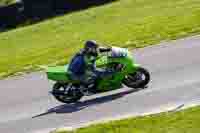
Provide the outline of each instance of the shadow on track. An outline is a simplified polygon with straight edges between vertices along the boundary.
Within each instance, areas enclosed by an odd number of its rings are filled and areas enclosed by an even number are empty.
[[[100,97],[85,101],[80,102],[73,104],[65,104],[58,106],[52,108],[45,112],[38,115],[31,117],[34,118],[35,118],[46,115],[53,113],[70,113],[79,111],[90,106],[96,105],[112,101],[123,97],[127,95],[138,91],[142,90],[144,89],[133,89],[126,91],[117,93],[115,94],[108,95],[106,96]]]

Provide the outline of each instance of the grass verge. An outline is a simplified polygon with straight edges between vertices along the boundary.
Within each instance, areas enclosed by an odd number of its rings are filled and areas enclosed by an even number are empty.
[[[17,2],[14,0],[0,0],[0,7],[3,6],[7,6],[7,5]]]
[[[78,129],[73,131],[53,132],[54,133],[198,133],[200,130],[200,123],[199,125],[200,119],[200,106],[199,106],[176,112],[169,112],[152,115],[141,117],[132,118],[123,120],[116,121],[112,121],[108,123],[93,125],[92,125],[88,127]]]
[[[8,32],[0,33],[0,77],[5,77],[21,71],[32,71],[38,69],[37,65],[54,64],[62,64],[67,63],[69,57],[79,49],[85,40],[92,39],[111,45],[115,45],[123,47],[134,48],[143,47],[158,43],[163,40],[168,40],[175,39],[193,34],[198,34],[200,31],[200,1],[198,0],[142,0],[117,0],[117,1],[103,6],[95,7],[83,11],[77,12],[62,16],[37,24],[14,30]]]

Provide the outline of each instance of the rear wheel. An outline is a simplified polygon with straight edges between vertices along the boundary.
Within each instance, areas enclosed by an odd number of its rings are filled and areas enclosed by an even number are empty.
[[[81,99],[83,95],[76,86],[68,84],[64,84],[60,83],[56,82],[58,83],[55,83],[53,87],[52,94],[57,100],[63,103],[74,103]]]
[[[150,79],[150,74],[148,70],[144,68],[140,67],[139,67],[137,71],[134,73],[130,74],[126,76],[123,82],[126,86],[133,88],[143,88],[149,83]]]

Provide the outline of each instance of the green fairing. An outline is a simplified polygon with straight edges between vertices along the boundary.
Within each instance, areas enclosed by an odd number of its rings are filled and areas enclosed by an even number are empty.
[[[68,65],[64,65],[66,66],[57,66],[53,67],[52,65],[52,67],[48,67],[47,70],[47,75],[48,79],[61,82],[68,82],[69,80],[69,74],[67,72]]]
[[[134,73],[137,69],[139,66],[139,64],[135,64],[133,58],[130,53],[127,53],[127,54],[126,58],[122,57],[124,58],[109,58],[108,56],[104,56],[98,60],[97,59],[96,66],[99,67],[104,67],[108,64],[113,63],[120,63],[125,65],[126,66],[122,72],[118,72],[113,75],[109,77],[107,77],[99,81],[97,89],[99,89],[101,91],[107,91],[117,89],[121,87],[121,82],[128,73]]]
[[[120,88],[122,83],[122,81],[127,74],[135,72],[139,66],[139,64],[135,64],[135,63],[131,54],[127,51],[125,54],[127,55],[123,57],[111,57],[107,55],[101,55],[97,58],[96,63],[96,67],[99,68],[105,68],[109,66],[110,64],[115,63],[119,63],[124,65],[125,66],[123,70],[119,72],[116,72],[114,75],[106,77],[97,81],[97,89],[100,91],[108,91]],[[65,82],[63,83],[71,82],[69,76],[69,75],[67,72],[68,65],[66,65],[64,66],[48,67],[47,70],[47,75],[48,79],[60,82]]]

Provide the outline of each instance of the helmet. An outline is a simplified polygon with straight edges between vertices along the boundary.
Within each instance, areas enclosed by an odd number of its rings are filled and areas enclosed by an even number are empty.
[[[97,41],[91,40],[87,41],[86,42],[84,48],[85,49],[85,53],[89,55],[96,56],[97,56],[97,52],[98,44],[95,42]]]
[[[96,41],[92,40],[88,40],[87,42],[86,40],[85,46],[86,50],[88,48],[97,48],[98,47],[98,43],[97,45]]]

